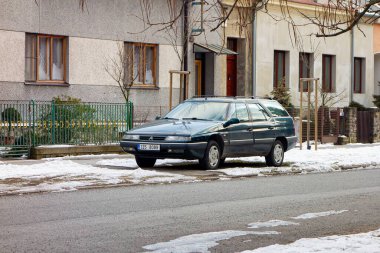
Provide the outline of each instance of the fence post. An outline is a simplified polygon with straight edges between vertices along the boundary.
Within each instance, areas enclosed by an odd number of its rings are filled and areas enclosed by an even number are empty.
[[[30,103],[31,109],[30,107],[31,113],[28,114],[31,115],[29,119],[29,124],[32,125],[32,138],[31,143],[33,148],[36,144],[35,135],[36,137],[35,130],[35,111],[36,113],[35,106],[35,100],[31,100]]]
[[[128,130],[132,129],[133,127],[133,103],[129,101],[128,102]]]
[[[51,117],[52,123],[52,127],[51,131],[52,135],[52,143],[50,144],[55,144],[55,108],[56,110],[55,106],[55,102],[56,101],[52,100],[51,105],[51,111],[52,119]]]

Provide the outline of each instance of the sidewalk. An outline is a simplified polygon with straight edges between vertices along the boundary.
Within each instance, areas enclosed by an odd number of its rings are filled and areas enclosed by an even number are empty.
[[[227,159],[226,164],[223,168],[213,171],[206,171],[200,170],[197,161],[187,161],[176,159],[158,160],[155,167],[150,170],[144,170],[138,167],[131,155],[90,155],[75,157],[49,158],[42,160],[0,160],[0,195],[31,193],[36,192],[44,192],[71,191],[85,188],[134,185],[163,183],[194,182],[209,180],[230,180],[235,177],[268,176],[282,174],[296,174],[334,172],[356,169],[375,169],[380,168],[380,143],[376,144],[354,144],[343,146],[336,146],[329,144],[319,145],[318,150],[307,150],[305,145],[302,151],[298,147],[285,153],[284,165],[280,168],[266,167],[264,157],[251,157]]]

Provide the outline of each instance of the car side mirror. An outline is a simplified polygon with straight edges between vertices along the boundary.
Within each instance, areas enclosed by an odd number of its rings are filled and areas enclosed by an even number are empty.
[[[157,116],[156,115],[155,120],[157,120],[161,119],[161,116]]]
[[[223,127],[227,127],[231,125],[240,123],[240,120],[237,118],[231,118],[230,120],[226,121],[223,125]]]

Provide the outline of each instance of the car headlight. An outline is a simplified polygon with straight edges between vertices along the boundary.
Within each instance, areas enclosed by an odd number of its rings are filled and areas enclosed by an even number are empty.
[[[123,137],[124,140],[139,140],[139,135],[127,134],[126,133]]]
[[[168,136],[164,139],[167,141],[180,141],[184,142],[191,141],[191,137],[189,136]]]

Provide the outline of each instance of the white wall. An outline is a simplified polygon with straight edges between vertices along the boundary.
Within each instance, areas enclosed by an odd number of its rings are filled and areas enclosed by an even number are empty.
[[[351,89],[350,42],[350,33],[346,33],[337,37],[322,39],[308,36],[309,34],[317,32],[316,27],[310,26],[305,26],[299,27],[299,32],[302,37],[302,43],[296,44],[292,43],[290,36],[293,31],[289,31],[288,23],[284,21],[277,22],[266,13],[259,12],[257,18],[257,65],[256,69],[257,77],[257,96],[263,96],[269,94],[273,89],[273,78],[274,50],[283,50],[289,52],[289,86],[292,96],[293,104],[299,105],[299,52],[314,53],[314,77],[322,78],[322,54],[330,54],[336,56],[336,77],[335,81],[336,93],[343,92],[342,101],[336,106],[344,106],[348,105],[349,99],[349,93]],[[366,93],[355,95],[353,99],[367,106],[372,106],[371,100],[373,88],[373,70],[372,41],[372,28],[368,25],[361,25],[361,29],[365,32],[367,37],[357,35],[355,39],[355,56],[360,57],[366,57]],[[279,7],[274,6],[270,6],[269,11],[273,16],[282,17]],[[300,23],[305,22],[300,15],[294,12],[292,16],[296,23]]]
[[[0,81],[7,82],[24,82],[25,80],[25,33],[21,32],[16,32],[0,30]]]
[[[106,73],[105,66],[109,60],[109,57],[116,57],[118,51],[117,42],[109,40],[89,39],[85,38],[71,37],[69,39],[69,60],[68,62],[69,66],[68,83],[72,84],[93,85],[117,85],[113,79]]]
[[[117,41],[71,37],[69,40],[69,77],[68,82],[71,84],[76,84],[107,85],[118,85],[109,75],[105,70],[105,66],[110,63],[110,59],[117,59],[118,48],[118,44],[123,44],[123,42]],[[172,46],[168,45],[158,45],[157,74],[158,87],[169,87],[169,70],[180,70],[180,61]],[[173,87],[179,87],[179,77],[175,75],[173,82]],[[180,46],[178,51],[182,50]]]
[[[380,53],[379,53],[374,56],[374,75],[375,73],[374,82],[374,87],[375,93],[376,95],[380,95]]]
[[[363,31],[359,31],[356,27],[354,33],[354,57],[360,57],[365,58],[365,65],[366,67],[364,89],[366,91],[362,94],[354,94],[353,100],[362,104],[368,107],[373,106],[373,99],[372,95],[374,94],[376,87],[374,87],[374,67],[373,44],[373,29],[372,25],[360,25],[360,29]]]

